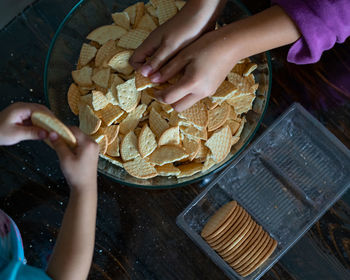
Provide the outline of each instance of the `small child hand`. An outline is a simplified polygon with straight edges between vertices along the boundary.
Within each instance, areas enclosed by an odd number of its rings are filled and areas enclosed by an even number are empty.
[[[43,139],[47,137],[47,132],[40,128],[33,126],[30,120],[32,112],[40,110],[49,111],[46,107],[42,105],[31,103],[20,103],[15,103],[9,106],[0,112],[0,145],[12,145],[24,140],[36,140]]]
[[[97,144],[76,127],[72,127],[71,130],[77,140],[77,146],[73,151],[68,147],[62,139],[60,139],[56,133],[50,133],[49,138],[59,158],[62,171],[68,183],[73,191],[78,192],[84,191],[85,192],[91,190],[96,192],[97,184],[97,168],[99,148]]]
[[[217,14],[222,7],[222,2],[227,2],[220,0],[213,0],[207,1],[189,0],[180,12],[171,19],[153,31],[149,36],[134,53],[130,60],[131,65],[137,70],[139,70],[144,76],[148,76],[155,72],[173,56],[183,48],[192,42],[197,38],[212,25],[214,24]],[[149,58],[146,63],[146,58]]]
[[[172,105],[174,109],[180,112],[190,107],[198,101],[215,93],[216,90],[236,63],[241,58],[237,55],[233,46],[226,42],[225,28],[207,33],[195,42],[183,50],[157,73],[154,74],[150,77],[153,82],[164,82],[183,70],[184,76],[174,85],[162,91],[156,93],[156,97],[161,101]]]

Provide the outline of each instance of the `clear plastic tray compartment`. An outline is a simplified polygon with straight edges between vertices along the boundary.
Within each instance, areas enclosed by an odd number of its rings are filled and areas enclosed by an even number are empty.
[[[282,116],[231,166],[196,198],[177,219],[178,224],[225,272],[231,279],[258,279],[305,233],[346,190],[350,184],[350,152],[343,144],[298,104],[295,104]],[[208,218],[225,203],[232,200],[236,200],[278,243],[277,248],[273,254],[257,271],[245,278],[238,275],[209,246],[199,235]]]

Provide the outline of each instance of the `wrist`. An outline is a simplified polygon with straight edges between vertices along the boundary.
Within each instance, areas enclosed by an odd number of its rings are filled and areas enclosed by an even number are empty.
[[[70,192],[71,196],[93,196],[97,196],[97,182],[90,182],[88,183],[81,183],[71,184],[70,187]]]

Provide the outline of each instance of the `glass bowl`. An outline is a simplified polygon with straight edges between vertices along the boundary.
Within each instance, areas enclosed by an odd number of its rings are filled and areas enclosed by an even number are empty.
[[[44,76],[44,89],[46,101],[48,105],[56,116],[62,121],[68,125],[78,125],[78,119],[70,110],[67,101],[67,91],[72,81],[71,75],[71,71],[75,70],[81,47],[86,40],[87,34],[99,26],[112,23],[111,13],[122,10],[138,1],[118,1],[115,6],[116,1],[102,0],[80,0],[68,14],[60,25],[53,39],[46,58]],[[178,179],[174,177],[157,177],[145,180],[138,179],[131,176],[123,169],[113,165],[105,160],[100,158],[98,166],[99,172],[107,176],[121,184],[136,187],[159,189],[162,188],[172,188],[187,185],[202,180],[207,176],[222,170],[230,164],[244,149],[252,139],[260,125],[267,107],[270,94],[271,84],[271,64],[268,52],[250,57],[258,66],[254,73],[256,80],[259,84],[257,92],[257,97],[253,104],[253,109],[246,114],[247,122],[241,135],[241,139],[232,149],[230,153],[223,162],[202,173],[198,173],[190,177]],[[226,7],[218,20],[219,24],[227,24],[242,18],[249,16],[249,11],[238,1],[227,1]]]

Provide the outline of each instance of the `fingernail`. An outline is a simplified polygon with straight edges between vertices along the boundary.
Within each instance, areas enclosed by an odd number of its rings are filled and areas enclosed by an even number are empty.
[[[154,74],[150,77],[150,79],[151,81],[156,83],[160,82],[161,78],[161,74],[158,72]]]
[[[148,77],[148,76],[152,71],[153,70],[151,66],[149,65],[145,65],[143,66],[142,67],[140,71],[141,73],[144,77]]]
[[[38,134],[39,138],[41,139],[45,139],[47,136],[47,132],[43,130],[40,130]]]
[[[55,132],[50,132],[49,137],[50,140],[53,141],[57,140],[58,138],[58,134]]]

